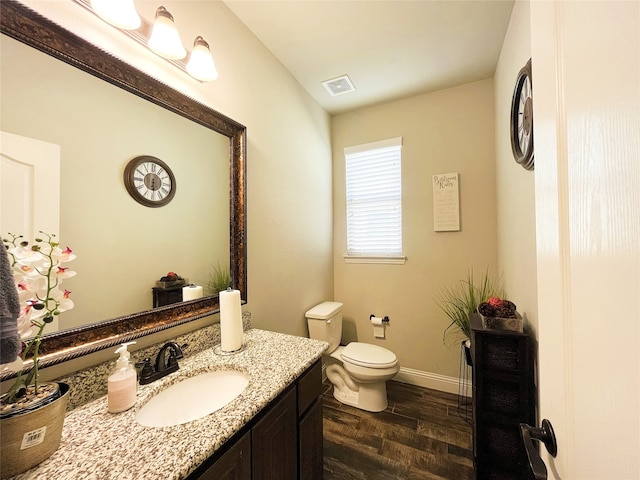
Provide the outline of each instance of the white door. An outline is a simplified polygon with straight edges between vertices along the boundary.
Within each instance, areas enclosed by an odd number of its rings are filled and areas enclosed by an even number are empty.
[[[5,132],[0,132],[0,233],[4,239],[8,233],[22,235],[31,243],[39,231],[60,235],[60,146],[53,144]],[[51,324],[47,325],[45,332],[58,331],[57,317]]]
[[[535,152],[535,179],[539,317],[538,321],[540,417],[550,419],[558,439],[558,455],[554,460],[541,448],[551,478],[570,480],[640,480],[640,1],[625,1],[531,1],[531,19]]]

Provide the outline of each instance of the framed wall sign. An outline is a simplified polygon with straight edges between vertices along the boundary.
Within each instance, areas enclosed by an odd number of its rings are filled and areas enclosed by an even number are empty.
[[[445,174],[432,175],[434,231],[438,232],[443,231],[460,231],[459,190],[459,173],[448,173]]]

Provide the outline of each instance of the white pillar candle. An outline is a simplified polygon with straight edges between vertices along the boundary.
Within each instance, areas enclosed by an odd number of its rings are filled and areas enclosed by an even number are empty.
[[[191,300],[196,299],[203,297],[203,286],[191,285],[183,287],[182,291],[182,295],[183,301]]]

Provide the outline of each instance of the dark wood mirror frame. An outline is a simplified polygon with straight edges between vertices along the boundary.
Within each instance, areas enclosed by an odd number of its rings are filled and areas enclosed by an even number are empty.
[[[0,21],[0,32],[136,95],[230,138],[230,270],[233,288],[240,291],[244,303],[247,299],[247,273],[245,180],[246,170],[246,127],[170,87],[138,70],[13,0],[3,0]],[[219,296],[212,296],[137,313],[47,335],[42,342],[39,355],[41,368],[60,363],[201,318],[219,312]],[[14,374],[3,374],[0,380],[9,379]],[[30,362],[25,362],[25,368],[30,368]]]

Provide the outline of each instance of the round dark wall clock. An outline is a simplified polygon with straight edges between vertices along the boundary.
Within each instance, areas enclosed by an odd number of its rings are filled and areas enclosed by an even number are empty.
[[[519,72],[516,81],[511,105],[510,126],[510,135],[513,154],[516,162],[524,168],[528,170],[534,170],[533,123],[531,59]]]
[[[129,161],[125,169],[123,176],[125,186],[129,194],[139,203],[145,206],[154,208],[163,206],[167,204],[173,199],[176,189],[176,183],[174,175],[167,164],[155,157],[149,156],[139,156]]]

